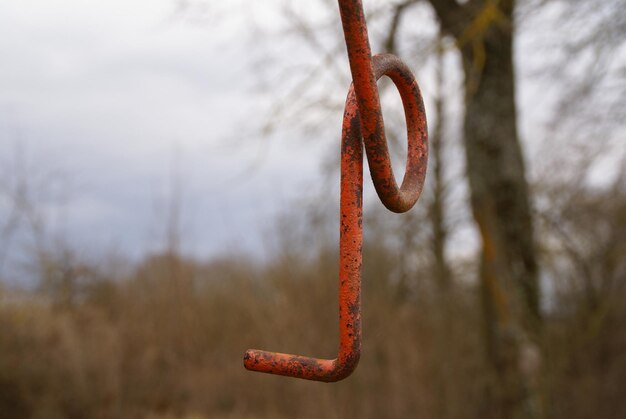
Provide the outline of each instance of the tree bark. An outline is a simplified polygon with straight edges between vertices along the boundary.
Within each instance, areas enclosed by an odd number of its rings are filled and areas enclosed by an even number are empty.
[[[479,229],[482,242],[480,278],[483,301],[487,353],[498,381],[492,388],[487,416],[502,418],[540,418],[537,383],[537,341],[540,324],[538,274],[529,196],[522,151],[517,132],[513,47],[514,27],[513,22],[514,0],[472,0],[462,5],[453,0],[430,0],[437,13],[443,30],[454,38],[462,56],[465,79],[465,96],[464,137],[472,212]],[[529,363],[525,357],[530,353],[535,354],[534,361]]]

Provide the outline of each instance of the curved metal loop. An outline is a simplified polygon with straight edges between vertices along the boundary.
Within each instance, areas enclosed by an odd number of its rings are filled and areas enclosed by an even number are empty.
[[[413,206],[419,197],[424,180],[427,160],[427,127],[421,95],[411,71],[399,58],[389,54],[380,55],[381,59],[372,60],[364,13],[361,0],[338,0],[353,82],[361,118],[362,135],[366,150],[372,179],[380,199],[387,208],[394,212],[406,212]],[[406,171],[401,187],[398,188],[393,172],[389,155],[380,102],[376,81],[381,76],[375,66],[380,66],[383,74],[386,67],[396,69],[388,74],[399,88],[407,118],[408,134],[408,147]],[[412,103],[408,99],[411,95],[419,99]],[[397,84],[400,78],[405,79],[403,83]]]
[[[373,182],[379,197],[384,205],[391,211],[399,213],[405,212],[411,209],[421,194],[426,173],[428,152],[428,138],[426,118],[422,97],[417,83],[413,74],[405,63],[396,56],[389,54],[379,54],[373,57],[373,67],[376,80],[385,75],[392,79],[400,94],[403,105],[407,127],[407,141],[408,145],[406,167],[401,187],[399,188],[393,173],[383,126],[379,130],[367,137],[363,135],[368,162]]]
[[[330,382],[338,381],[350,375],[359,363],[361,345],[361,316],[360,305],[362,246],[363,143],[364,144],[373,181],[379,196],[386,207],[395,212],[404,212],[411,208],[418,199],[422,189],[426,170],[427,156],[427,130],[425,113],[421,95],[413,74],[399,58],[389,54],[377,55],[372,59],[360,0],[339,0],[340,8],[353,79],[346,101],[343,122],[341,156],[340,236],[339,301],[339,351],[336,359],[321,359],[249,349],[244,356],[244,366],[250,370],[312,380]],[[407,122],[408,147],[406,170],[402,185],[399,189],[394,177],[387,146],[376,81],[384,75],[390,77],[400,92]]]

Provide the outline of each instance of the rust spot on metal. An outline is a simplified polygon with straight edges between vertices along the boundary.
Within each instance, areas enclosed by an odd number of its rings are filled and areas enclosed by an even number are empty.
[[[428,150],[426,118],[421,94],[412,72],[398,57],[388,54],[382,54],[372,57],[361,0],[339,0],[339,5],[353,81],[347,96],[343,121],[341,151],[339,312],[339,329],[340,341],[337,359],[329,360],[249,349],[244,356],[244,366],[249,370],[324,382],[335,382],[349,376],[357,366],[360,357],[361,343],[361,321],[360,298],[361,291],[363,152],[365,148],[372,178],[378,195],[385,206],[393,212],[406,212],[416,203],[422,191],[426,170]],[[384,125],[376,81],[384,75],[388,76],[399,90],[406,116],[408,143],[406,170],[402,184],[398,187],[391,165],[384,129]]]

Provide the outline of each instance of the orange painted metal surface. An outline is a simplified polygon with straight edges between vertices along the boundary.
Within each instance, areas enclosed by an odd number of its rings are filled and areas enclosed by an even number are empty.
[[[353,372],[359,362],[361,347],[361,311],[360,306],[361,284],[362,242],[363,145],[364,145],[373,182],[383,204],[393,212],[406,212],[413,206],[421,194],[425,176],[428,150],[426,118],[422,98],[416,81],[409,68],[398,58],[389,54],[379,54],[372,58],[361,0],[339,0],[339,5],[353,80],[346,102],[343,121],[341,153],[340,233],[339,306],[339,329],[340,341],[337,359],[320,359],[251,349],[244,354],[244,366],[249,370],[318,381],[335,382],[347,377]],[[384,125],[376,82],[383,75],[390,77],[399,90],[405,111],[408,135],[408,147],[406,171],[401,187],[397,185],[392,169],[384,131]]]

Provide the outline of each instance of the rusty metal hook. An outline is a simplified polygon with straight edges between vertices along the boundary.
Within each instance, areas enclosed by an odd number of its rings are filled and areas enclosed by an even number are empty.
[[[421,193],[425,176],[428,155],[426,118],[422,98],[416,80],[408,67],[398,58],[389,54],[380,54],[372,57],[361,0],[338,0],[353,81],[347,97],[343,120],[341,154],[340,229],[339,307],[339,323],[340,341],[337,359],[322,359],[250,349],[244,354],[244,366],[249,370],[318,381],[333,382],[346,378],[354,371],[360,358],[361,340],[361,320],[360,303],[362,248],[363,143],[364,144],[372,179],[378,195],[385,206],[390,210],[398,213],[407,211],[415,204]],[[384,129],[384,125],[376,82],[383,75],[389,76],[398,89],[402,100],[407,124],[408,144],[406,170],[401,187],[397,185],[391,165]]]

